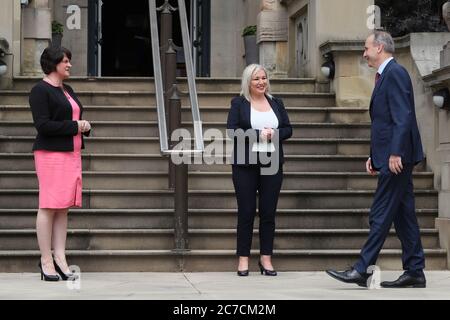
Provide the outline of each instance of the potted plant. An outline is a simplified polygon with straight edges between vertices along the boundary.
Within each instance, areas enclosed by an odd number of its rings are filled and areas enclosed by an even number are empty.
[[[61,45],[63,34],[63,24],[55,20],[53,20],[52,23],[52,46],[61,47]]]
[[[256,36],[257,26],[255,25],[249,25],[251,26],[246,26],[243,30],[242,35],[244,39],[245,57],[246,61],[246,65],[259,62],[259,49],[256,42]]]

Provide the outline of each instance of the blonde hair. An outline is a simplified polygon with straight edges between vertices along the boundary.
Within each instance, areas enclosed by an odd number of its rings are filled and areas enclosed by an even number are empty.
[[[270,93],[270,83],[267,70],[261,65],[257,64],[249,64],[244,70],[242,75],[241,86],[241,90],[240,95],[245,97],[249,102],[251,98],[250,89],[250,88],[252,77],[253,76],[255,72],[262,70],[265,72],[267,79],[266,95],[272,98],[272,96]]]

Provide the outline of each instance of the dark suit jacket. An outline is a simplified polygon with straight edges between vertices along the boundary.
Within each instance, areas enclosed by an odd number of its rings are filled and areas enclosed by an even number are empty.
[[[259,130],[252,129],[251,124],[251,106],[249,101],[243,96],[239,96],[232,99],[227,122],[227,129],[231,129],[234,130],[241,129],[247,132],[249,130],[254,132],[256,137],[259,138],[260,132]],[[271,107],[278,119],[279,124],[278,128],[279,148],[275,152],[279,153],[279,162],[280,164],[284,163],[284,156],[282,142],[292,136],[292,128],[282,100],[274,97],[271,98],[267,96],[266,97]],[[242,165],[247,165],[251,164],[249,161],[249,153],[252,147],[247,139],[245,145],[245,163],[237,163],[237,152],[238,145],[235,139],[233,164]]]
[[[394,60],[388,63],[375,87],[370,104],[370,115],[372,123],[371,128],[371,156],[372,166],[377,170],[387,166],[391,155],[401,156],[403,164],[417,164],[424,158],[420,134],[418,128],[415,111],[413,87],[409,75],[404,67],[400,65]]]
[[[77,121],[72,121],[72,108],[70,103],[61,89],[53,86],[42,80],[32,88],[29,98],[29,101],[37,134],[35,142],[33,146],[33,150],[65,151],[74,151],[73,138],[78,132],[78,126]],[[70,86],[64,84],[64,88],[69,94],[78,104],[80,108],[80,121],[82,118],[83,107]],[[84,133],[88,137],[89,132]],[[84,148],[84,141],[81,146]]]

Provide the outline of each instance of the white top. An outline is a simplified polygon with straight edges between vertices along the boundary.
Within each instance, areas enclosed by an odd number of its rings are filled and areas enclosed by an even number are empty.
[[[278,128],[279,124],[278,118],[276,116],[273,110],[271,108],[269,111],[263,112],[251,108],[251,125],[253,129],[262,130],[266,128],[270,128],[274,129]],[[274,152],[275,148],[274,143],[265,141],[261,141],[258,143],[254,143],[252,147],[252,152]]]
[[[389,62],[395,58],[391,57],[387,59],[380,65],[380,67],[378,69],[378,73],[381,75]]]
[[[265,112],[257,111],[256,109],[252,108],[251,109],[251,125],[253,129],[255,129],[262,130],[266,128],[270,128],[274,129],[278,128],[279,123],[277,118],[273,110],[271,108],[270,110]]]

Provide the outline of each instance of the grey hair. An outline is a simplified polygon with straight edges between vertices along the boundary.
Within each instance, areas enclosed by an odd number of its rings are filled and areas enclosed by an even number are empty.
[[[385,31],[380,31],[378,30],[373,32],[374,38],[374,43],[377,45],[383,45],[384,51],[387,53],[394,54],[395,52],[395,45],[394,41],[392,37],[389,33]]]
[[[250,89],[250,88],[252,77],[253,76],[255,72],[262,70],[265,72],[267,79],[266,95],[272,98],[272,96],[270,93],[270,83],[267,70],[261,65],[257,64],[249,64],[244,70],[242,75],[241,86],[241,90],[240,95],[245,97],[249,102],[251,98]]]

